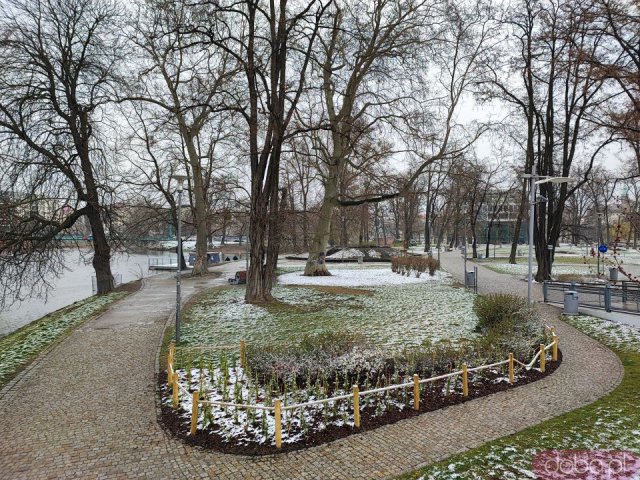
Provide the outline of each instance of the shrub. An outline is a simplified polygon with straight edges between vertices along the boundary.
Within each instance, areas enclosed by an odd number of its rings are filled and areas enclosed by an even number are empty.
[[[492,294],[490,295],[476,297],[474,304],[474,311],[478,318],[477,329],[481,332],[485,333],[491,330],[502,330],[509,333],[537,324],[534,307],[521,297],[508,294]]]
[[[430,276],[434,276],[436,271],[440,268],[440,264],[437,259],[431,257],[417,256],[396,256],[391,259],[391,266],[392,272],[408,276],[413,272],[418,279],[422,273],[428,270]]]

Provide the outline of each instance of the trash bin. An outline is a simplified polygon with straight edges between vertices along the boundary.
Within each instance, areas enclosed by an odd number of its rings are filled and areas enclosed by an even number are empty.
[[[618,281],[618,267],[610,267],[609,270],[609,280],[612,281]]]
[[[482,260],[484,257],[484,255],[480,253],[477,254],[477,259],[480,260]]]
[[[574,291],[564,291],[564,315],[577,315],[578,313],[579,302],[578,299],[578,292]]]
[[[475,271],[467,271],[465,277],[465,287],[471,287],[475,286]]]
[[[358,264],[362,264],[363,262],[363,255],[358,255],[358,259],[357,260]]]

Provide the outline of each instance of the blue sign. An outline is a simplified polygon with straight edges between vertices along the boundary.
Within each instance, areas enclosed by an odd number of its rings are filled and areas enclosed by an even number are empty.
[[[604,253],[606,253],[608,251],[608,247],[605,245],[603,244],[598,247],[599,252]]]

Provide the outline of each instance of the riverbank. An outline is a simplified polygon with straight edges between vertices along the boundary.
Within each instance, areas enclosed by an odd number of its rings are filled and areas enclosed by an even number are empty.
[[[52,345],[62,340],[76,327],[88,321],[96,318],[106,311],[116,302],[134,292],[139,290],[142,281],[138,280],[123,285],[113,292],[105,295],[95,295],[53,312],[31,323],[0,339],[0,388],[7,384],[36,358],[40,354]]]
[[[69,250],[65,255],[66,270],[62,272],[59,277],[51,275],[40,280],[38,287],[48,282],[51,286],[46,295],[30,295],[28,289],[21,293],[22,300],[12,303],[9,298],[6,306],[0,310],[0,337],[7,335],[43,317],[82,300],[89,298],[93,295],[92,282],[95,272],[91,263],[93,252],[88,250]],[[122,284],[148,277],[149,273],[148,269],[149,259],[162,254],[164,252],[150,252],[146,254],[133,254],[123,253],[115,254],[111,263],[112,273],[117,276]]]

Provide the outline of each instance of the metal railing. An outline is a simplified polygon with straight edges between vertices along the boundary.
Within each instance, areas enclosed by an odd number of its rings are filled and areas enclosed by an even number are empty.
[[[632,314],[640,314],[640,284],[629,281],[624,281],[613,284],[566,282],[545,281],[543,284],[543,294],[545,303],[564,303],[564,292],[573,291],[578,293],[578,301],[580,306],[588,307],[598,309],[602,309],[608,312],[622,312]]]

